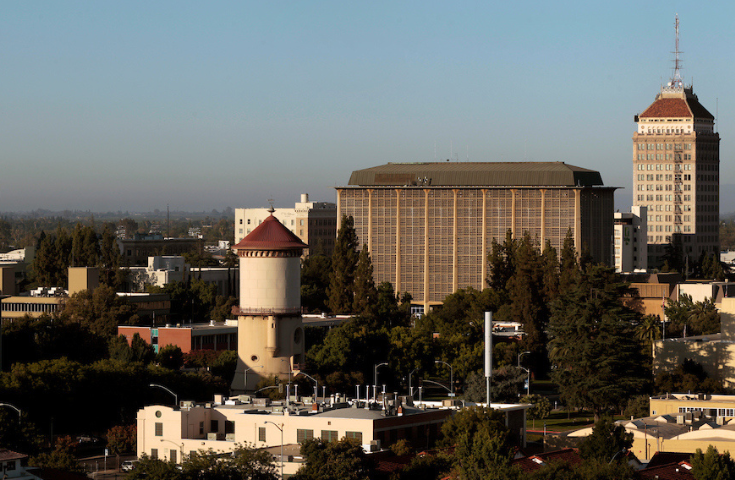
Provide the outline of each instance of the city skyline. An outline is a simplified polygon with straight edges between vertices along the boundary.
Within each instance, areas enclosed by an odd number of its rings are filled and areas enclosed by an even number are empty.
[[[316,201],[336,201],[335,186],[346,186],[351,171],[389,162],[461,161],[558,161],[600,171],[605,185],[623,187],[616,195],[616,207],[629,209],[632,184],[630,169],[633,116],[649,105],[673,71],[674,15],[680,14],[683,77],[717,118],[715,126],[725,140],[735,125],[728,113],[735,110],[725,83],[733,67],[723,60],[734,35],[727,23],[734,6],[676,3],[642,5],[629,2],[592,6],[586,3],[493,5],[466,3],[448,6],[422,3],[347,5],[336,2],[263,4],[248,2],[199,6],[169,2],[112,4],[35,2],[2,6],[4,36],[3,173],[0,177],[0,211],[59,210],[125,211],[180,210],[205,211],[213,209],[266,206],[270,197],[279,205],[290,205],[304,192]],[[727,164],[733,148],[722,143],[721,185],[735,184],[735,174]]]

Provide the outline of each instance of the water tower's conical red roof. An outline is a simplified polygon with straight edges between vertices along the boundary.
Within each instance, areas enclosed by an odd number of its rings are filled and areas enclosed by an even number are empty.
[[[309,247],[304,243],[293,233],[278,221],[278,219],[271,214],[249,234],[233,247],[234,250],[302,250]]]

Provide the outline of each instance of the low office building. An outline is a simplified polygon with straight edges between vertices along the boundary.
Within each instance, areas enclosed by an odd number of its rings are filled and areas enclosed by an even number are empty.
[[[184,256],[154,256],[148,258],[148,266],[128,267],[131,273],[129,289],[138,292],[144,291],[146,285],[151,285],[161,287],[174,282],[184,282],[190,279],[197,279],[216,286],[216,294],[224,296],[236,296],[238,289],[238,267],[193,267],[185,261]]]
[[[368,452],[377,451],[402,439],[409,440],[416,448],[428,448],[437,439],[442,423],[456,411],[452,408],[429,408],[425,405],[414,405],[411,397],[399,397],[389,394],[375,402],[348,400],[340,396],[319,399],[321,403],[311,403],[313,398],[304,398],[304,403],[272,402],[264,398],[254,398],[244,395],[227,399],[217,395],[212,403],[202,405],[184,401],[177,406],[150,405],[138,411],[137,422],[137,454],[179,462],[183,456],[201,450],[211,449],[218,452],[231,452],[240,444],[250,444],[260,448],[299,444],[308,439],[320,438],[324,441],[338,440],[344,437],[356,440]],[[513,442],[520,446],[524,446],[526,410],[530,405],[506,405],[492,404],[493,408],[504,410]]]
[[[118,326],[118,335],[124,335],[130,345],[136,332],[147,343],[153,346],[155,352],[158,353],[159,349],[169,345],[179,347],[183,353],[201,350],[237,350],[237,320],[227,320],[223,322],[212,321],[208,324],[168,325],[156,327],[136,326]]]
[[[0,300],[0,318],[3,323],[11,321],[24,317],[28,315],[34,318],[40,317],[44,314],[49,314],[51,315],[62,312],[68,298],[65,294],[63,296],[50,293],[47,290],[38,295],[30,296],[9,296]]]
[[[650,398],[650,416],[628,421],[617,421],[629,433],[633,434],[633,444],[631,451],[641,460],[651,459],[657,452],[670,452],[693,453],[698,449],[705,451],[709,445],[713,445],[720,452],[735,451],[735,396],[727,395],[692,394],[670,394]],[[592,433],[592,426],[569,433],[567,439],[579,441]]]
[[[99,285],[99,271],[97,267],[70,267],[68,275],[69,281],[69,290],[58,287],[40,287],[29,292],[0,299],[0,320],[5,321],[11,321],[28,315],[37,318],[44,314],[58,314],[62,312],[70,296],[85,290],[94,291]],[[147,324],[155,319],[160,323],[166,323],[170,310],[170,297],[166,294],[130,293],[117,293],[119,297],[124,297],[128,303],[134,306],[140,322]]]
[[[355,403],[355,409],[342,400],[325,405],[312,404],[270,405],[269,399],[253,399],[242,397],[201,405],[182,402],[181,408],[158,405],[147,406],[138,412],[138,456],[145,454],[154,457],[180,461],[181,456],[203,449],[230,453],[239,444],[251,444],[260,448],[301,443],[307,439],[320,438],[326,441],[337,440],[345,437],[354,439],[368,451],[378,450],[401,439],[430,443],[437,439],[441,425],[453,412],[448,409],[420,409],[405,405],[387,410],[378,403],[371,403],[365,408],[365,402]],[[283,440],[279,431],[272,423],[283,429]]]
[[[664,319],[664,309],[668,300],[674,300],[678,299],[678,294],[677,285],[681,280],[680,274],[676,273],[660,273],[656,274],[636,273],[622,274],[622,279],[630,284],[631,294],[623,299],[624,304],[643,315],[651,315],[656,316],[660,319]]]
[[[148,262],[148,257],[168,255],[181,255],[185,253],[193,252],[202,253],[204,244],[202,239],[192,238],[165,238],[160,234],[140,234],[136,233],[132,239],[117,239],[118,246],[122,257],[122,264],[125,266],[146,266]]]

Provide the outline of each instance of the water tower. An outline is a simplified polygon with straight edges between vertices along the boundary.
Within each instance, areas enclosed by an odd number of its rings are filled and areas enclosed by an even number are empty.
[[[290,372],[304,362],[304,337],[302,323],[300,297],[300,283],[301,255],[308,246],[278,221],[272,214],[233,248],[239,257],[240,297],[239,307],[233,308],[233,313],[238,316],[238,363],[232,385],[232,391],[251,391],[263,377],[275,375],[287,380]]]

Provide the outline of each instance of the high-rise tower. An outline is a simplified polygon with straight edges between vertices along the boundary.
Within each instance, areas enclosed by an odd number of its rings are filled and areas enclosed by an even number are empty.
[[[656,97],[655,101],[641,114],[634,117],[638,129],[633,136],[633,205],[647,206],[648,234],[648,268],[662,267],[667,245],[671,244],[684,256],[696,262],[702,254],[717,255],[719,251],[719,135],[715,130],[714,117],[698,100],[691,85],[685,86],[680,73],[679,46],[679,21],[676,17],[676,46],[673,76]]]
[[[285,227],[272,214],[234,247],[239,257],[240,285],[240,306],[232,309],[238,316],[238,361],[232,389],[238,391],[253,390],[261,378],[275,375],[285,379],[304,362],[304,338],[302,324],[300,297],[300,258],[307,245]]]

